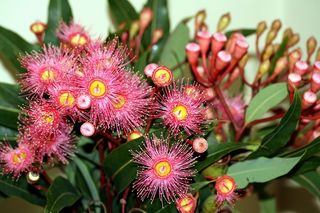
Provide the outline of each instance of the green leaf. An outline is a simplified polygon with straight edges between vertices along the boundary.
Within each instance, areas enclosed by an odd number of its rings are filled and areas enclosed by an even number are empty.
[[[68,0],[50,0],[48,11],[48,22],[47,20],[48,25],[48,29],[46,30],[44,39],[45,43],[51,43],[58,46],[59,42],[57,38],[56,35],[57,28],[60,22],[63,21],[68,24],[72,19],[72,11],[69,3]]]
[[[150,52],[149,51],[145,51],[145,52],[140,55],[142,56],[140,56],[138,61],[135,63],[135,67],[134,68],[136,72],[143,76],[145,76],[144,71],[144,69],[147,64],[147,59]]]
[[[139,19],[139,15],[138,14],[135,10],[133,6],[131,5],[129,1],[125,0],[108,0],[109,10],[113,22],[116,28],[118,28],[120,24],[124,23],[125,22],[127,23],[132,21],[135,20]]]
[[[179,63],[184,61],[186,57],[185,48],[185,47],[188,43],[190,39],[189,34],[189,29],[185,23],[181,22],[176,27],[169,37],[165,45],[162,54],[161,52],[159,63],[171,68],[178,64]]]
[[[238,188],[244,188],[250,183],[256,182],[257,183],[261,183],[269,181],[286,174],[300,161],[301,157],[289,158],[281,158],[277,157],[273,158],[268,158],[262,157],[252,160],[248,160],[241,162],[236,163],[232,165],[228,168],[227,174],[235,179]]]
[[[0,82],[0,104],[1,106],[18,108],[18,106],[20,106],[25,103],[24,99],[23,99],[19,96],[20,90],[19,86],[16,84],[12,84],[4,83]]]
[[[307,145],[295,150],[294,150],[281,154],[280,157],[295,157],[303,155],[302,160],[302,161],[309,158],[314,155],[320,153],[320,137],[319,137],[315,139]]]
[[[63,208],[71,206],[80,198],[80,194],[78,192],[72,185],[68,180],[61,177],[57,177],[49,188],[47,196],[47,203],[45,207],[44,212],[49,213],[56,213],[60,212]]]
[[[80,172],[80,173],[85,181],[89,191],[91,195],[92,200],[95,202],[100,202],[101,200],[96,186],[90,172],[85,164],[77,157],[76,156],[73,160]],[[102,210],[98,207],[96,207],[94,211],[98,213]]]
[[[0,55],[4,57],[9,63],[17,72],[22,73],[26,70],[22,68],[18,59],[19,56],[27,52],[31,52],[33,50],[38,49],[38,47],[29,43],[17,34],[16,33],[5,28],[0,26]]]
[[[135,179],[137,170],[137,165],[132,162],[132,157],[129,151],[130,150],[137,150],[144,140],[143,138],[139,138],[139,139],[134,140],[121,145],[118,148],[114,150],[108,155],[107,156],[105,160],[105,167],[107,175],[110,177],[118,191],[120,193]]]
[[[262,199],[260,201],[260,212],[263,213],[277,213],[276,200],[274,197],[270,197],[272,198]]]
[[[254,120],[260,118],[269,110],[273,107],[276,106],[286,98],[288,94],[287,84],[285,83],[276,83],[264,88],[256,95],[254,97],[249,104],[249,105],[246,111],[245,122],[247,124]]]
[[[284,54],[286,50],[287,42],[288,44],[289,38],[287,37],[285,38],[284,38],[282,42],[279,47],[279,48],[276,52],[273,58],[272,58],[270,67],[268,71],[269,75],[271,72],[272,74],[274,70],[277,62],[280,57],[282,57]]]
[[[211,183],[213,182],[211,181],[200,181],[202,182],[198,182],[191,184],[191,189],[192,193],[198,192],[199,190]]]
[[[205,155],[204,158],[206,159],[202,160],[201,159],[196,163],[195,168],[199,171],[200,171],[205,168],[222,158],[224,156],[232,152],[233,151],[241,149],[247,149],[245,148],[249,145],[248,144],[238,143],[224,143],[222,144],[215,144],[208,148],[206,157]]]
[[[310,192],[319,198],[320,198],[320,176],[319,172],[315,171],[310,171],[312,172],[309,172],[295,176],[292,179],[296,182],[298,183],[305,188]]]
[[[16,130],[18,127],[18,118],[20,111],[20,110],[13,108],[11,108],[0,106],[0,126],[2,126],[10,128]]]
[[[299,121],[300,117],[301,109],[301,102],[299,94],[296,92],[294,96],[294,100],[286,114],[281,120],[279,125],[269,134],[263,138],[261,145],[258,149],[258,150],[249,155],[249,158],[255,158],[260,156],[264,156],[268,157],[273,155],[279,151],[283,146],[285,146],[290,139],[292,134],[295,130]]]
[[[45,197],[37,190],[33,188],[32,187],[31,185],[27,183],[26,179],[22,177],[21,176],[19,180],[14,180],[10,177],[8,176],[4,176],[0,175],[0,191],[8,196],[15,196],[23,199],[33,204],[41,206],[44,206],[46,203]]]
[[[226,32],[225,35],[229,38],[233,33],[238,32],[242,34],[242,35],[246,37],[252,35],[256,33],[256,29],[252,29],[248,28],[249,29],[243,28],[245,29],[239,29]]]

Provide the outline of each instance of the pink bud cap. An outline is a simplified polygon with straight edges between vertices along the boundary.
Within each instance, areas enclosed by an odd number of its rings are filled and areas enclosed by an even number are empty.
[[[198,61],[198,59],[200,52],[200,46],[196,43],[188,43],[186,46],[186,51],[188,60],[190,64],[196,66]]]
[[[299,87],[302,79],[301,77],[302,76],[296,73],[290,73],[288,76],[288,83],[293,86],[295,87]]]
[[[299,73],[297,74],[304,75],[308,70],[308,64],[306,62],[299,60],[301,61],[298,61],[295,63],[294,72]]]
[[[233,54],[233,55],[236,59],[240,59],[247,53],[249,46],[249,45],[245,40],[239,39],[238,39],[235,44],[235,48]]]
[[[223,33],[217,32],[213,34],[211,42],[211,51],[212,51],[214,55],[218,53],[223,47],[225,44],[227,40],[227,38]]]
[[[198,153],[205,153],[203,152],[207,151],[208,147],[208,143],[207,140],[206,140],[203,138],[196,138],[193,142],[193,150]]]
[[[316,61],[314,64],[314,72],[320,72],[320,61]]]
[[[311,83],[311,90],[312,92],[316,92],[319,91],[320,87],[320,72],[316,72],[312,74]]]
[[[204,54],[208,51],[210,43],[211,37],[210,33],[207,31],[201,31],[197,32],[197,40],[200,46],[201,52],[203,54]]]
[[[219,71],[223,69],[228,65],[232,58],[230,53],[226,51],[221,51],[219,52],[218,52],[216,61],[215,62],[215,68]]]
[[[88,122],[86,122],[82,124],[80,128],[80,131],[83,136],[89,137],[93,135],[94,135],[95,131],[95,129],[94,125]]]
[[[157,67],[158,69],[159,65],[154,63],[150,63],[152,64],[149,64],[145,67],[144,72],[146,76],[151,77],[153,73],[156,69]]]
[[[315,93],[310,91],[306,91],[303,95],[302,102],[302,106],[303,108],[307,108],[314,104],[317,100],[317,97]]]
[[[80,95],[77,99],[77,106],[79,109],[83,109],[84,110],[90,108],[91,104],[91,97],[87,95]]]

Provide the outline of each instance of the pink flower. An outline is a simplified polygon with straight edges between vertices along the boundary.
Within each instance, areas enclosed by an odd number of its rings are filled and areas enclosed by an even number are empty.
[[[237,197],[236,193],[235,195],[236,184],[234,179],[230,176],[229,176],[226,175],[218,177],[218,178],[215,185],[215,188],[217,192],[216,201],[216,205],[219,209],[221,207],[224,201],[226,201],[231,204],[232,204],[236,201]]]
[[[26,144],[21,144],[16,148],[12,148],[9,144],[5,143],[1,144],[0,151],[0,160],[2,163],[3,173],[8,174],[12,174],[15,178],[19,177],[21,173],[29,171],[32,165],[34,158],[34,153],[32,149]]]
[[[202,106],[204,98],[202,93],[198,92],[196,85],[192,86],[193,90],[190,90],[191,86],[185,86],[181,85],[179,88],[175,83],[173,86],[165,89],[163,95],[158,97],[159,109],[159,115],[163,120],[164,124],[168,127],[170,131],[173,135],[177,135],[182,129],[189,135],[194,133],[197,134],[201,133],[201,126],[205,121],[205,108]]]
[[[20,83],[22,91],[32,96],[42,97],[54,83],[69,80],[74,74],[76,69],[74,56],[70,53],[64,52],[60,49],[52,46],[47,46],[49,47],[44,47],[43,52],[33,52],[32,54],[24,56],[20,59],[22,66],[27,69],[26,73],[22,74]]]
[[[169,146],[169,141],[165,139],[153,137],[152,139],[146,138],[144,146],[138,151],[132,151],[133,159],[134,162],[140,164],[140,166],[137,174],[137,178],[132,187],[137,191],[137,195],[143,200],[146,198],[153,200],[158,193],[161,203],[164,200],[169,203],[187,194],[191,177],[196,173],[192,168],[195,162],[192,151],[186,144],[178,143]]]
[[[66,45],[71,48],[75,48],[79,50],[82,50],[85,46],[91,42],[91,39],[89,35],[86,31],[84,27],[76,23],[72,22],[68,25],[66,23],[62,22],[61,22],[58,29],[57,36],[60,40],[60,41]]]

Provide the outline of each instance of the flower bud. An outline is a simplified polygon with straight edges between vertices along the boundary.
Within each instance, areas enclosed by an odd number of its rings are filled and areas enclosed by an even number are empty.
[[[225,197],[233,193],[236,188],[236,183],[234,179],[230,176],[225,175],[223,176],[218,177],[217,182],[216,180],[215,188],[217,192],[217,195],[221,195]]]
[[[139,138],[143,136],[143,135],[140,131],[136,130],[132,132],[128,135],[127,140],[128,142]]]
[[[129,32],[129,37],[130,39],[134,38],[137,34],[139,30],[139,21],[134,21],[133,23],[132,21]]]
[[[151,23],[153,16],[153,12],[151,8],[146,8],[148,7],[144,8],[141,12],[139,21],[139,25],[140,29],[144,29],[143,30]]]
[[[40,177],[39,173],[32,172],[28,172],[26,178],[27,176],[27,182],[30,184],[34,184],[39,181]]]
[[[235,44],[235,49],[233,53],[234,58],[236,59],[240,59],[247,53],[249,46],[249,44],[244,40],[242,40],[238,39]]]
[[[240,69],[244,69],[248,61],[249,57],[248,53],[247,55],[246,53],[241,59],[238,64],[238,65]]]
[[[227,40],[227,38],[223,33],[217,32],[213,34],[211,41],[211,50],[213,55],[217,54],[223,47],[225,44]]]
[[[303,93],[302,102],[302,108],[304,109],[308,108],[314,104],[316,103],[317,99],[317,97],[315,93],[310,91],[305,91],[307,92]]]
[[[273,41],[276,37],[278,32],[274,30],[271,29],[268,33],[266,39],[266,46],[272,43]]]
[[[155,29],[155,30],[152,35],[152,45],[156,44],[163,36],[163,30],[159,28]]]
[[[289,91],[292,91],[290,92],[294,91],[294,89],[299,87],[301,83],[302,78],[300,77],[302,76],[296,73],[290,73],[288,76],[288,85]]]
[[[310,37],[307,41],[307,52],[308,56],[311,56],[314,52],[316,48],[317,44],[317,39],[316,41],[315,37],[311,36],[313,37]]]
[[[302,75],[306,74],[308,70],[308,64],[306,62],[299,60],[301,61],[297,61],[295,64],[294,68],[294,72],[299,74]]]
[[[276,63],[274,73],[278,74],[284,70],[288,65],[288,62],[287,57],[284,56],[279,59],[278,60]]]
[[[146,76],[151,77],[156,68],[160,67],[159,66],[158,64],[152,63],[150,64],[149,64],[145,67],[144,72]]]
[[[280,20],[278,19],[277,19],[273,21],[272,24],[271,29],[277,31],[277,33],[280,29],[282,25]]]
[[[213,100],[215,96],[214,89],[210,87],[208,89],[207,87],[204,91],[205,100],[208,101]]]
[[[319,72],[320,74],[320,61],[316,61],[314,64],[313,68],[313,72],[316,73],[318,73]]]
[[[283,33],[283,39],[288,38],[289,39],[293,36],[293,32],[291,28],[287,28]]]
[[[270,44],[265,48],[263,55],[262,60],[263,58],[263,61],[270,59],[270,58],[273,53],[273,46],[274,45]]]
[[[260,22],[259,22],[257,26],[256,33],[257,37],[260,37],[262,33],[266,30],[267,26],[266,22],[264,21]]]
[[[127,43],[129,37],[129,33],[127,32],[123,32],[121,35],[121,42],[123,43]]]
[[[227,14],[222,15],[219,20],[217,27],[217,32],[221,32],[223,31],[227,28],[230,23],[231,19],[230,13],[225,13]]]
[[[193,142],[192,147],[193,145],[193,150],[198,153],[200,153],[200,154],[205,152],[205,150],[206,152],[208,148],[208,144],[207,140],[206,140],[203,138],[196,138]]]
[[[95,129],[94,125],[88,122],[86,122],[82,124],[80,128],[80,131],[83,136],[89,137],[93,135],[94,135],[95,131]]]
[[[267,61],[263,61],[260,65],[258,71],[258,79],[259,79],[266,73],[267,73],[270,67],[270,60],[265,60]]]
[[[192,194],[188,193],[180,198],[176,201],[176,207],[180,213],[194,213],[195,209],[196,209],[197,203],[196,199],[194,198]]]
[[[316,61],[320,61],[320,46],[317,50],[316,56],[315,59]]]
[[[299,42],[300,38],[299,34],[294,34],[289,40],[287,44],[288,49],[289,48],[293,46]]]
[[[206,17],[206,11],[204,10],[200,10],[202,11],[198,11],[195,17],[196,32],[197,31],[198,31],[201,26],[202,26],[205,21]]]
[[[167,86],[171,84],[173,80],[173,76],[171,70],[164,66],[159,66],[159,67],[155,69],[151,77],[153,81],[153,83],[159,87],[163,87]]]
[[[81,95],[77,98],[77,102],[76,103],[78,108],[83,110],[88,109],[91,107],[91,97],[87,95],[83,95],[85,94]]]
[[[226,51],[222,50],[224,51],[219,51],[217,55],[217,57],[215,63],[215,69],[218,71],[223,70],[230,62],[232,58],[230,53]]]
[[[210,43],[211,37],[210,33],[207,31],[198,31],[196,35],[198,43],[199,43],[200,49],[202,54],[206,54],[207,50],[208,51]]]
[[[311,81],[311,91],[315,93],[319,91],[320,87],[320,72],[316,72],[312,74]]]
[[[45,23],[37,21],[38,22],[34,22],[30,27],[30,29],[35,35],[39,36],[37,35],[43,35],[43,34],[47,28],[47,25]]]
[[[196,43],[190,43],[186,45],[186,52],[188,60],[190,64],[196,66],[198,62],[198,58],[200,53],[200,46]]]
[[[273,54],[277,54],[276,53],[279,49],[280,48],[280,44],[278,42],[277,44],[273,44],[272,46],[273,50]]]
[[[246,42],[246,40],[244,36],[240,33],[237,32],[232,34],[230,39],[228,41],[226,46],[226,50],[230,52],[231,54],[235,51],[236,43],[239,40]]]
[[[290,53],[289,54],[289,58],[288,56],[289,62],[289,68],[290,72],[294,70],[293,69],[295,65],[296,62],[300,60],[302,55],[301,50],[299,47],[298,49],[296,49]]]

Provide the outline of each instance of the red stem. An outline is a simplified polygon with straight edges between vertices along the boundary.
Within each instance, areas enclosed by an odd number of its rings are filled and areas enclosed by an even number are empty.
[[[126,189],[123,194],[122,199],[122,204],[121,202],[122,208],[122,213],[125,213],[126,202],[128,195],[130,187],[129,189],[129,187],[127,188]]]

